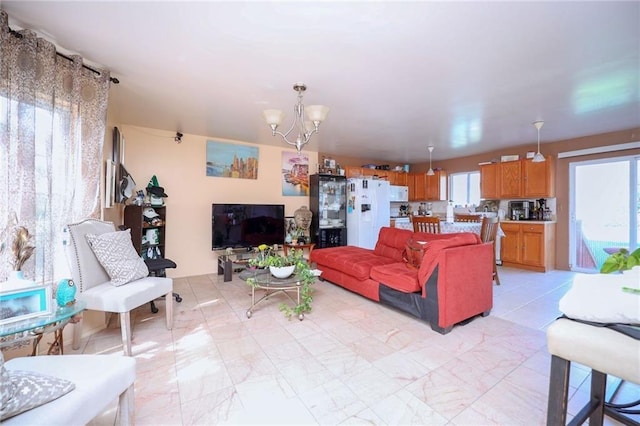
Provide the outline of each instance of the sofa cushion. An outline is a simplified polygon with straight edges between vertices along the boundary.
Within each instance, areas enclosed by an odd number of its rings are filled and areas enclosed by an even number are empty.
[[[418,269],[408,267],[404,262],[398,262],[390,264],[371,267],[371,278],[389,287],[402,292],[409,293],[417,292],[421,290],[421,286],[418,280]]]
[[[361,280],[365,280],[369,278],[371,267],[379,265],[384,265],[396,262],[396,260],[386,257],[378,256],[371,250],[353,246],[342,246],[340,247],[333,247],[313,250],[311,254],[311,261],[316,262],[319,266],[326,265],[334,269],[347,273],[357,279]]]
[[[381,256],[393,259],[394,261],[399,262],[403,261],[403,254],[405,247],[405,243],[410,239],[413,234],[411,230],[387,227],[381,227],[378,238],[374,251],[375,254]]]

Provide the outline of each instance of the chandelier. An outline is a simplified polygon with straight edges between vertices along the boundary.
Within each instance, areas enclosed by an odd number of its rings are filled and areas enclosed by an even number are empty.
[[[295,146],[298,152],[308,143],[312,135],[318,132],[320,123],[324,121],[329,111],[328,107],[321,105],[310,105],[306,107],[306,117],[308,121],[305,121],[305,107],[302,102],[303,94],[307,86],[303,83],[297,83],[292,87],[298,94],[296,105],[294,107],[294,121],[288,131],[284,133],[277,131],[278,127],[282,122],[284,118],[284,111],[272,109],[262,111],[266,122],[271,128],[273,136],[279,134],[288,145]],[[297,134],[295,141],[288,140],[288,136],[295,130]]]

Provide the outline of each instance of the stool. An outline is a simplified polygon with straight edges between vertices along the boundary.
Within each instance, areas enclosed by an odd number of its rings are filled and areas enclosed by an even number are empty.
[[[589,419],[589,426],[602,425],[605,414],[626,424],[639,424],[633,420],[619,413],[615,407],[605,402],[606,380],[608,374],[633,383],[640,384],[640,341],[617,331],[604,327],[600,327],[562,318],[551,324],[547,330],[547,347],[552,356],[551,363],[547,418],[547,425],[566,425],[569,378],[571,362],[576,362],[592,369],[590,400],[571,421],[570,425],[578,425]]]

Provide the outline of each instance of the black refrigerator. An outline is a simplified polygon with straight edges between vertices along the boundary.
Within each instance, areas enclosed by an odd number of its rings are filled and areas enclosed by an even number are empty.
[[[313,213],[310,231],[311,237],[315,244],[315,248],[321,248],[341,246],[347,245],[346,211],[347,203],[346,178],[342,176],[327,174],[315,174],[310,176],[310,209]]]

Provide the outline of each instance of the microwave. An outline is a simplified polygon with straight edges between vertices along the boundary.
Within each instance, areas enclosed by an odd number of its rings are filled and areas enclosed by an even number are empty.
[[[408,202],[408,186],[404,186],[390,185],[390,202]]]

